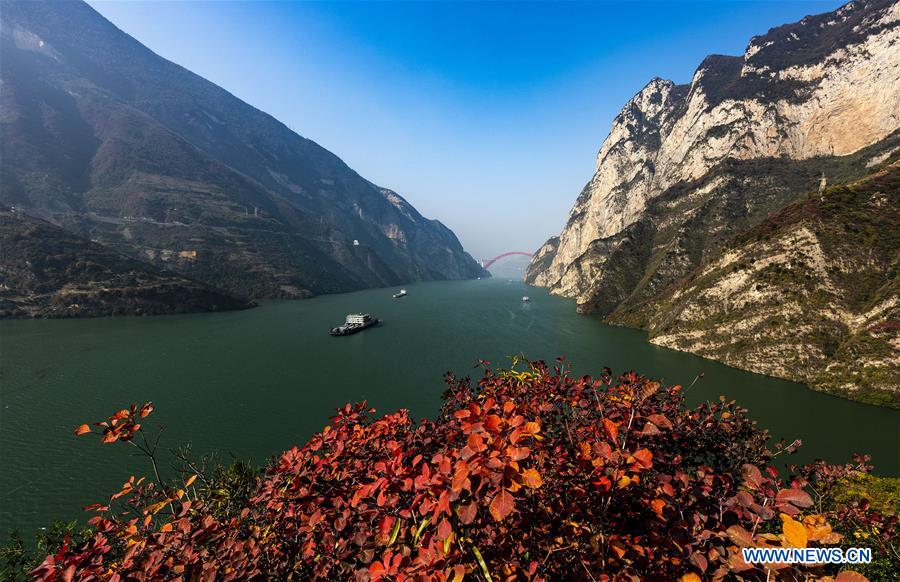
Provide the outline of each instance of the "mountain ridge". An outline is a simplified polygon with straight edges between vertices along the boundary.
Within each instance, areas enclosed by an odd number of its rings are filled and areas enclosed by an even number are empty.
[[[579,312],[596,312],[614,322],[628,321],[640,326],[644,320],[633,314],[648,302],[675,288],[694,271],[716,258],[731,238],[758,225],[815,188],[823,176],[831,184],[859,180],[900,148],[900,29],[900,3],[886,0],[854,1],[832,12],[808,17],[752,38],[742,56],[711,55],[704,59],[688,85],[653,78],[623,106],[597,155],[596,172],[576,199],[561,235],[549,239],[538,251],[526,272],[526,281],[576,301]]]
[[[3,84],[2,147],[4,187],[0,201],[127,254],[246,298],[298,297],[420,280],[470,278],[486,275],[446,226],[423,217],[401,195],[367,181],[332,153],[216,85],[153,53],[81,2],[2,2]],[[192,261],[160,259],[161,252],[197,251]]]

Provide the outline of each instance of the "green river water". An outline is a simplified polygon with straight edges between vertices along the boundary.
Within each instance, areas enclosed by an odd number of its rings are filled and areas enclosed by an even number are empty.
[[[577,315],[573,303],[516,281],[493,279],[409,285],[407,298],[392,300],[393,289],[379,289],[291,302],[273,302],[249,311],[179,316],[0,322],[0,540],[15,528],[28,535],[56,519],[85,518],[81,506],[102,500],[132,474],[147,474],[149,468],[126,447],[72,436],[75,425],[100,419],[131,402],[153,401],[157,409],[144,426],[166,426],[161,442],[168,448],[190,441],[196,454],[217,451],[260,463],[318,431],[339,404],[365,399],[382,413],[408,407],[416,417],[433,415],[439,406],[444,371],[470,374],[478,357],[502,364],[513,353],[550,361],[564,353],[578,373],[595,373],[609,365],[616,373],[632,369],[670,383],[688,384],[702,371],[706,376],[687,393],[694,403],[724,395],[738,400],[774,436],[803,439],[804,447],[792,459],[798,463],[819,457],[843,462],[856,450],[872,454],[877,474],[900,475],[900,412],[827,396],[793,383],[744,372],[698,357],[653,346],[640,331],[605,326],[595,317]],[[327,331],[354,310],[374,313],[385,323],[350,337],[331,338]]]

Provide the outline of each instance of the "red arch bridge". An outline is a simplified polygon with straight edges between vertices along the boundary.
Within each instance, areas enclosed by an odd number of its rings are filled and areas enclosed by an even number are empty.
[[[532,253],[516,251],[504,253],[490,259],[482,259],[481,265],[484,269],[488,269],[491,266],[497,261],[510,256],[523,256],[532,257],[533,255]]]

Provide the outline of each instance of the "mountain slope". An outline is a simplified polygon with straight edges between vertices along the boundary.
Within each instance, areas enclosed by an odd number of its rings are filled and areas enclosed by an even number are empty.
[[[615,316],[612,321],[646,327],[653,343],[709,357],[740,368],[804,382],[815,388],[878,404],[900,408],[900,161],[895,161],[882,170],[856,183],[831,187],[803,198],[730,242],[722,252],[689,277],[655,299]]]
[[[900,116],[900,3],[873,0],[850,3],[835,12],[811,17],[752,39],[743,57],[710,56],[701,64],[688,86],[656,78],[629,101],[616,119],[598,155],[596,173],[578,198],[561,235],[548,241],[536,254],[525,280],[576,300],[580,310],[608,313],[649,299],[708,260],[731,235],[756,224],[814,186],[823,171],[831,182],[858,178],[866,172],[868,163],[896,148]]]
[[[236,299],[175,274],[113,252],[103,246],[77,237],[47,222],[8,210],[0,210],[0,317],[76,317],[121,314],[148,315],[238,309],[250,307],[248,302]]]
[[[150,261],[239,295],[254,297],[298,297],[416,280],[467,278],[485,275],[481,268],[462,248],[454,234],[439,222],[425,219],[398,194],[369,183],[331,153],[206,80],[158,56],[79,2],[3,2],[0,73],[3,89],[0,110],[1,201],[142,260]],[[186,250],[193,258],[163,260]]]

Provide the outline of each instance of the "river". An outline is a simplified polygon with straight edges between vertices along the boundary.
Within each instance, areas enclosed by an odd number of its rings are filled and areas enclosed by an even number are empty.
[[[772,435],[804,441],[797,463],[820,457],[843,463],[855,450],[872,453],[877,474],[900,475],[900,412],[853,402],[815,392],[798,384],[740,371],[708,360],[651,345],[641,331],[606,326],[596,317],[577,315],[573,303],[510,279],[408,284],[409,296],[392,300],[393,289],[379,289],[296,301],[272,302],[248,311],[177,316],[0,322],[0,540],[15,528],[28,535],[55,519],[83,519],[82,506],[102,500],[132,474],[148,474],[143,460],[130,455],[129,446],[101,445],[94,439],[73,437],[74,426],[95,421],[132,402],[154,401],[156,412],[146,420],[146,428],[166,427],[161,442],[169,449],[190,441],[196,454],[215,451],[260,463],[294,444],[302,444],[344,402],[365,400],[382,412],[408,407],[416,418],[435,414],[439,405],[444,371],[471,374],[477,358],[508,364],[507,356],[519,353],[549,361],[564,354],[578,373],[595,373],[609,365],[616,373],[633,369],[669,383],[689,384],[701,371],[706,375],[687,394],[694,403],[724,395],[738,400]],[[350,337],[331,338],[327,331],[354,310],[371,312],[384,320],[381,325]]]

